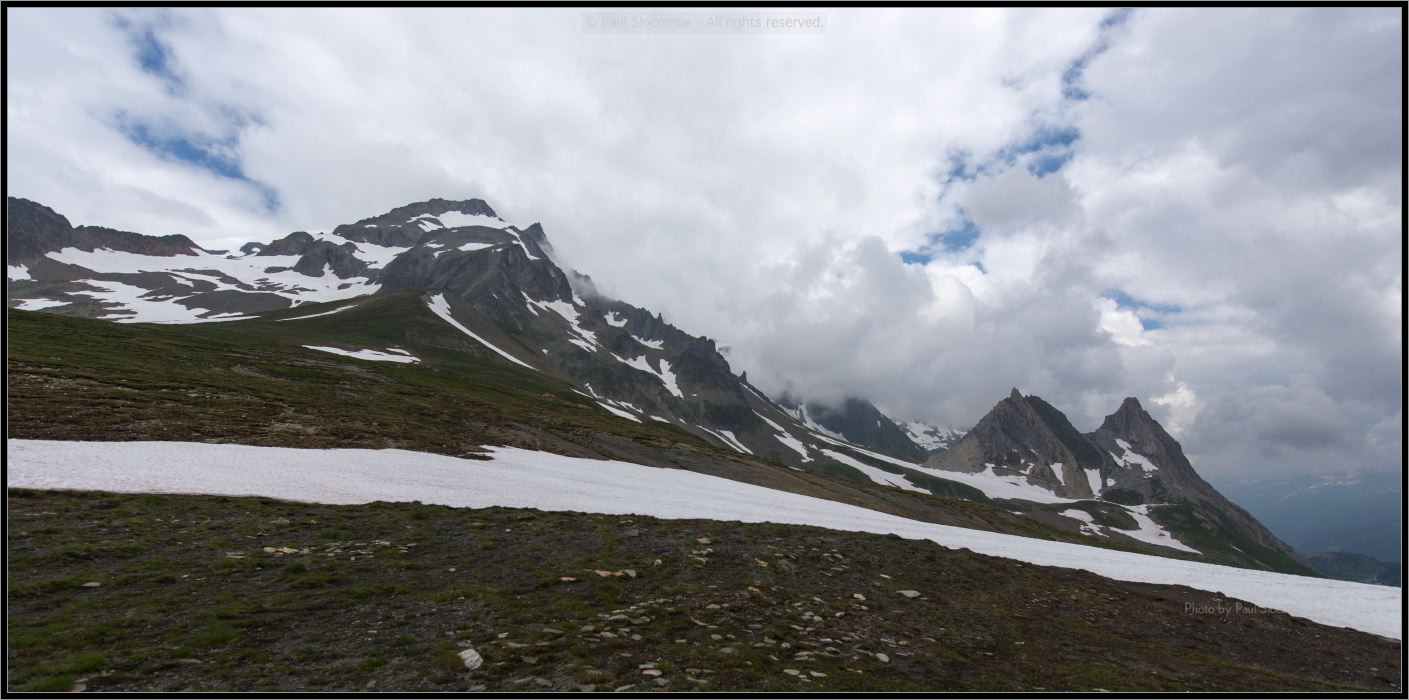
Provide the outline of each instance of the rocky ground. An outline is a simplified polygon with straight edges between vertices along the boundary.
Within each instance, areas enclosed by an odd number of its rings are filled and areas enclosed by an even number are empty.
[[[1115,582],[1081,572],[1028,565],[891,537],[800,527],[399,504],[325,506],[259,499],[10,490],[8,494],[7,689],[14,691],[256,690],[260,691],[1041,690],[1401,691],[1400,643],[1349,630],[1330,628],[1190,589]]]

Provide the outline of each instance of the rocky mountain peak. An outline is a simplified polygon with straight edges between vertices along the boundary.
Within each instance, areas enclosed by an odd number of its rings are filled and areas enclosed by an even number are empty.
[[[409,218],[422,215],[438,216],[452,212],[456,212],[472,216],[480,216],[497,217],[496,213],[484,200],[476,198],[461,200],[448,200],[441,198],[434,198],[424,201],[411,203],[394,209],[378,218],[393,218],[398,219]]]
[[[1086,498],[1095,496],[1100,480],[1088,477],[1087,470],[1102,478],[1110,470],[1112,459],[1077,430],[1061,412],[1037,396],[1023,396],[1015,387],[1008,397],[1001,400],[964,437],[944,451],[933,454],[927,463],[931,466],[952,471],[977,472],[990,468],[1015,476],[1065,497]]]
[[[1161,453],[1173,457],[1177,454],[1178,460],[1172,459],[1167,461],[1183,460],[1182,450],[1177,441],[1165,431],[1161,425],[1144,409],[1135,397],[1127,397],[1115,412],[1106,417],[1094,434],[1123,439],[1143,454]]]

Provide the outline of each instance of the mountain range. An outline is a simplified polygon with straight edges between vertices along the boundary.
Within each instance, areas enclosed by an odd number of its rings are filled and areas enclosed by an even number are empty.
[[[486,201],[430,199],[321,232],[295,232],[268,243],[248,243],[236,251],[206,250],[182,235],[151,236],[94,226],[76,226],[41,203],[7,198],[7,303],[13,309],[129,324],[215,324],[263,339],[291,358],[321,355],[406,364],[410,372],[444,371],[432,355],[451,350],[475,365],[452,365],[457,373],[492,366],[507,382],[600,414],[599,418],[517,418],[508,398],[495,405],[503,425],[487,433],[487,440],[577,455],[606,455],[645,464],[698,470],[931,520],[1254,568],[1311,574],[1307,561],[1198,476],[1180,445],[1131,397],[1091,433],[1082,433],[1052,404],[1014,389],[968,431],[891,419],[862,396],[828,403],[790,395],[771,398],[732,369],[713,339],[689,334],[650,310],[600,295],[588,276],[560,265],[542,225],[504,222]]]

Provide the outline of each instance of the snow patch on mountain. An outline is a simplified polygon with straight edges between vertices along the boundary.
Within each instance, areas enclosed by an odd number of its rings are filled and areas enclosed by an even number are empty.
[[[757,416],[774,429],[777,438],[782,444],[800,455],[803,462],[810,462],[812,460],[806,447],[802,442],[789,433],[781,426],[754,410],[754,412]]]
[[[16,281],[33,280],[29,274],[27,265],[7,265],[7,280]]]
[[[92,290],[70,292],[76,295],[86,296],[120,307],[98,318],[125,323],[143,322],[160,323],[193,323],[240,320],[256,317],[234,313],[212,314],[209,310],[188,308],[176,302],[177,297],[166,295],[149,296],[152,292],[146,289],[118,282],[94,280],[78,280]]]
[[[639,371],[652,375],[663,384],[667,391],[679,398],[685,398],[676,380],[676,376],[671,369],[669,362],[663,359],[657,360],[660,366],[659,370],[651,366],[648,358],[644,356],[629,358],[624,358],[614,353],[609,353],[617,360]]]
[[[1195,554],[1200,554],[1199,550],[1190,547],[1177,540],[1174,536],[1154,521],[1149,515],[1150,504],[1125,507],[1138,524],[1138,529],[1134,530],[1115,529],[1129,537],[1144,542]]]
[[[788,414],[811,431],[825,438],[831,438],[831,441],[836,442],[845,446],[850,446],[846,442],[843,436],[824,427],[810,417],[804,404],[800,404],[795,408],[782,408]]]
[[[383,268],[398,256],[411,249],[411,246],[383,246],[367,242],[353,241],[322,231],[309,233],[315,240],[327,242],[340,246],[351,244],[356,250],[354,257],[366,263],[369,269],[379,269]]]
[[[319,276],[310,276],[288,269],[269,272],[271,268],[291,268],[301,259],[298,255],[276,256],[229,256],[200,251],[191,255],[153,256],[101,248],[89,252],[71,247],[47,253],[47,257],[62,263],[79,266],[100,274],[151,272],[175,274],[211,283],[216,291],[266,292],[287,298],[315,302],[335,301],[376,292],[381,286],[363,277],[338,278],[327,265]],[[161,307],[131,308],[139,314],[133,321],[199,322],[178,320],[183,316]],[[110,291],[110,303],[124,303],[120,292]],[[156,314],[164,318],[146,318],[143,311]]]
[[[828,457],[860,471],[875,483],[885,486],[889,486],[922,493],[930,493],[927,489],[921,488],[911,483],[902,475],[889,472],[865,463],[845,454],[824,448],[820,451]]]
[[[406,351],[398,348],[390,348],[385,351],[381,351],[369,349],[353,350],[325,346],[303,345],[302,347],[314,350],[366,360],[402,363],[417,363],[421,360]]]
[[[723,430],[715,430],[702,426],[696,426],[719,439],[732,449],[740,453],[752,455],[752,451],[741,443],[731,431]]]
[[[1112,457],[1123,466],[1130,467],[1134,466],[1140,468],[1148,479],[1159,468],[1147,458],[1135,452],[1128,442],[1122,439],[1116,439],[1115,442],[1122,449],[1122,454],[1118,456],[1112,453]]]
[[[47,299],[43,298],[18,300],[14,308],[22,310],[33,311],[39,310],[50,307],[66,305],[73,302],[68,301]]]
[[[457,228],[471,226],[479,226],[496,229],[505,229],[511,225],[500,217],[477,214],[467,214],[457,211],[447,211],[435,217],[447,228]]]
[[[447,302],[443,294],[437,294],[426,302],[429,309],[448,323],[486,347],[508,360],[516,364],[535,371],[540,371],[493,345],[454,319]]]
[[[279,321],[290,321],[307,319],[335,314],[358,306],[360,304],[349,304],[328,311],[307,315],[281,319],[276,319]]]
[[[618,416],[639,423],[643,422],[638,417],[622,409],[612,405],[604,400],[597,401],[599,406],[612,413]]]
[[[1085,468],[1084,470],[1090,490],[1093,495],[1100,495],[1102,489],[1100,473],[1099,469],[1091,468]]]
[[[1069,509],[1060,512],[1060,515],[1075,519],[1081,521],[1080,530],[1082,534],[1109,537],[1102,530],[1100,525],[1096,523],[1093,516],[1084,510],[1076,509]]]
[[[567,321],[569,328],[573,336],[568,338],[569,342],[589,352],[593,352],[600,348],[595,333],[584,328],[580,324],[580,316],[575,304],[559,300],[538,301],[525,296],[526,301],[532,306],[547,310],[552,310]]]
[[[910,420],[900,425],[909,439],[924,450],[929,451],[949,447],[963,437],[965,430],[944,426],[934,426],[920,421]]]
[[[913,469],[943,479],[968,485],[978,489],[990,498],[1022,500],[1046,504],[1071,503],[1081,500],[1061,497],[1046,489],[1029,483],[1024,476],[1014,474],[1010,475],[997,474],[994,464],[987,463],[983,472],[971,473],[945,470],[917,465],[908,465]]]

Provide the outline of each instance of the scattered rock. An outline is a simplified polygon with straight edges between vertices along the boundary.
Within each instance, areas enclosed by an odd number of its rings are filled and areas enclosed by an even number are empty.
[[[862,594],[858,593],[854,593],[852,597],[857,600],[861,600],[862,601],[866,600],[865,596]]]
[[[102,585],[100,582],[94,581],[82,583],[82,587],[90,588],[94,588],[99,587]]]
[[[664,673],[659,669],[651,668],[641,670],[641,675],[652,677],[659,677]]]
[[[641,533],[638,528],[633,527],[625,530],[624,533],[625,536],[631,538],[639,537]]]
[[[913,590],[901,590],[896,593],[907,598],[916,598],[920,596],[920,592]]]
[[[876,659],[883,663],[888,663],[890,659],[888,655],[884,653],[876,653],[875,656]]]
[[[483,659],[479,653],[473,649],[464,649],[458,653],[459,658],[462,660],[467,670],[474,670],[480,667],[483,663]]]
[[[708,545],[712,544],[712,539],[705,537],[701,537],[696,539],[696,543],[703,545]]]
[[[784,673],[792,676],[796,676],[800,675],[801,671],[797,669],[785,668],[787,669],[782,669]]]
[[[567,576],[563,576],[558,579],[562,582],[569,583],[577,581],[576,577]]]

